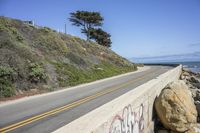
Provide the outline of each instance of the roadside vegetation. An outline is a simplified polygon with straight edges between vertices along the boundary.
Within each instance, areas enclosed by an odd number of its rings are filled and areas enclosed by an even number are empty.
[[[23,23],[22,21],[4,17],[0,17],[0,99],[2,100],[8,97],[23,95],[27,93],[40,93],[52,91],[59,89],[62,87],[66,87],[88,82],[136,70],[138,68],[133,64],[129,62],[129,61],[118,55],[108,48],[91,41],[86,41],[77,37],[57,32],[47,27],[35,27],[31,25]]]
[[[1,96],[8,97],[13,96],[15,93],[15,89],[12,83],[12,82],[14,79],[14,70],[12,68],[8,67],[6,67],[0,66],[0,92]]]

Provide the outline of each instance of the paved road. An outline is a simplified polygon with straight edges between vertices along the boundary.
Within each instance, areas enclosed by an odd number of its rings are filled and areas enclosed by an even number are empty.
[[[135,88],[136,87],[156,77],[172,68],[167,66],[151,66],[150,68],[144,71],[133,73],[115,78],[98,82],[84,86],[80,86],[73,89],[69,89],[67,90],[41,96],[37,96],[9,104],[5,105],[0,105],[0,132],[5,132],[28,133],[48,133],[53,131],[61,127],[85,114],[94,109]]]

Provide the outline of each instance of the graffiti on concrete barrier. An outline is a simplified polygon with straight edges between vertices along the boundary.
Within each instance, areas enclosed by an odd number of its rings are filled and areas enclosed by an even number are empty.
[[[144,117],[143,115],[144,107],[142,103],[137,109],[133,110],[132,109],[131,105],[126,106],[123,111],[122,115],[116,115],[113,120],[110,127],[109,132],[110,133],[143,133],[144,131]]]

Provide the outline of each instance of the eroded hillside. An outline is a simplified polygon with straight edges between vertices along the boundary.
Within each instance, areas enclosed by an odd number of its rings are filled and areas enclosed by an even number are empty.
[[[135,65],[131,63],[127,60],[121,57],[108,48],[101,46],[93,42],[86,41],[77,37],[72,36],[59,33],[46,27],[39,28],[26,24],[19,20],[9,19],[11,18],[0,17],[0,88],[1,94],[0,98],[3,99],[6,97],[15,96],[52,91],[64,87],[76,85],[82,83],[89,82],[111,76],[128,72],[133,71],[137,69]]]

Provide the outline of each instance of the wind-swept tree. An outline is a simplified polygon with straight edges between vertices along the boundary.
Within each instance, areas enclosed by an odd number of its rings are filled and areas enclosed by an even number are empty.
[[[103,45],[101,46],[111,47],[111,42],[112,44],[110,37],[112,36],[110,34],[104,31],[100,28],[96,29],[93,28],[89,30],[90,38],[91,39],[95,40],[98,44]]]
[[[95,12],[81,11],[77,11],[69,14],[71,15],[69,19],[72,23],[72,24],[76,26],[81,27],[81,32],[85,34],[87,36],[87,40],[89,40],[90,39],[89,30],[96,27],[101,26],[102,26],[103,22],[102,24],[103,18],[99,12]]]

